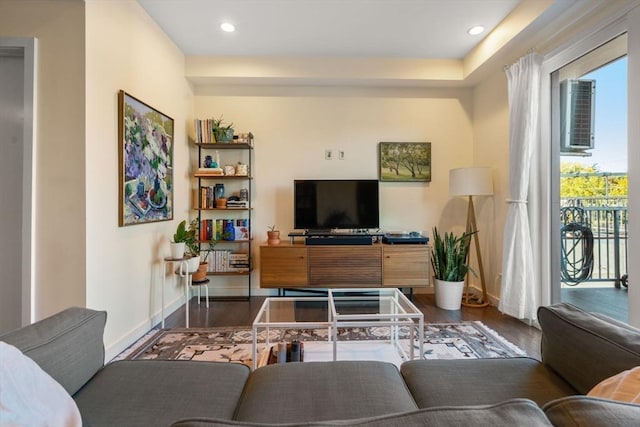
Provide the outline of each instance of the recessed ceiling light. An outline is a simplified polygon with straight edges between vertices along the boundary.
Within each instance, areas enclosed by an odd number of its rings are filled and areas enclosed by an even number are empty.
[[[469,35],[477,35],[483,33],[486,27],[479,25],[471,27],[468,31],[467,31]]]
[[[228,22],[225,22],[220,25],[220,27],[221,29],[226,32],[233,32],[235,31],[235,27],[232,23]]]

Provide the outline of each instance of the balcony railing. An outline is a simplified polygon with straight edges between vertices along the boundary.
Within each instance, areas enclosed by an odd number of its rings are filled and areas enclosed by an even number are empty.
[[[573,285],[582,282],[613,282],[616,288],[622,284],[626,286],[628,258],[627,242],[628,236],[627,196],[620,197],[593,197],[562,199],[561,204],[562,220],[561,225],[572,224],[582,224],[587,228],[577,227],[564,227],[561,237],[564,250],[562,283]],[[592,257],[592,267],[590,273],[586,274],[584,262],[588,257]]]

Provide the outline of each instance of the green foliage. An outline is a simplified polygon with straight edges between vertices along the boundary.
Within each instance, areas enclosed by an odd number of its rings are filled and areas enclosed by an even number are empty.
[[[453,282],[463,281],[468,271],[474,273],[467,263],[467,259],[469,250],[471,236],[476,232],[465,233],[461,236],[456,236],[452,233],[445,232],[444,238],[439,234],[436,227],[433,228],[433,247],[431,261],[435,278],[441,280]]]
[[[219,142],[226,141],[230,141],[233,139],[233,135],[234,131],[232,127],[233,127],[233,123],[227,124],[224,122],[222,116],[218,119],[212,119],[212,125],[213,129],[212,130],[215,140]]]
[[[190,234],[187,229],[186,224],[186,220],[184,220],[179,223],[177,227],[176,232],[173,237],[173,242],[176,243],[183,243],[181,242],[187,243],[190,237]]]
[[[219,117],[221,118],[216,119],[212,119],[212,124],[214,129],[218,129],[227,130],[231,129],[234,123],[228,124],[225,123],[222,116]]]
[[[199,222],[198,218],[195,218],[190,222],[188,227],[185,219],[178,224],[175,235],[173,237],[173,242],[178,243],[184,242],[186,248],[185,255],[200,256],[202,262],[213,249],[215,245],[215,242],[209,242],[207,249],[201,250],[198,237],[199,229]]]
[[[269,231],[277,231],[276,228],[276,227],[277,226],[273,225],[268,227]]]
[[[628,196],[628,179],[627,175],[612,174],[600,171],[597,165],[587,166],[578,163],[566,162],[562,162],[560,168],[561,175],[560,182],[560,198],[567,198],[605,197],[616,196]]]

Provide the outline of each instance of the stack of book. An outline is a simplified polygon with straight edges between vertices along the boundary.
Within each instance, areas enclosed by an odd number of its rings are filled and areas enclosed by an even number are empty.
[[[236,253],[229,250],[214,250],[209,254],[208,263],[208,271],[220,273],[223,272],[249,272],[249,258],[247,253]]]
[[[209,168],[198,168],[194,175],[197,177],[222,176],[224,175],[223,169],[218,167],[214,168],[213,167]]]
[[[249,272],[249,258],[247,253],[228,253],[228,271],[237,272]]]
[[[249,202],[246,200],[227,200],[227,208],[245,208],[245,209],[249,207]]]

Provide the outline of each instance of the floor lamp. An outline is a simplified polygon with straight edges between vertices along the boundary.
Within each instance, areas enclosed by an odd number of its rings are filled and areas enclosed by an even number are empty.
[[[449,179],[449,190],[450,196],[468,196],[468,207],[466,229],[467,233],[474,233],[472,238],[475,242],[475,246],[478,262],[478,273],[481,282],[482,296],[480,300],[469,292],[469,283],[468,272],[465,278],[465,292],[463,298],[462,305],[470,307],[484,307],[489,305],[484,272],[479,242],[475,211],[473,201],[473,196],[488,196],[493,194],[492,169],[487,167],[465,167],[450,170]],[[471,242],[469,239],[469,246]]]

